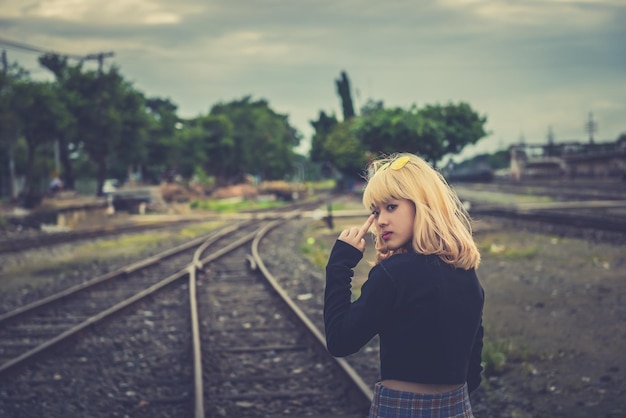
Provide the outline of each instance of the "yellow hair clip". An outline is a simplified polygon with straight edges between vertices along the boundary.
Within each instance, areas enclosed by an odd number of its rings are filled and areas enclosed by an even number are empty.
[[[388,162],[382,165],[376,172],[385,170],[388,168],[390,168],[395,171],[402,169],[410,160],[410,156],[403,156],[393,160],[395,161]]]

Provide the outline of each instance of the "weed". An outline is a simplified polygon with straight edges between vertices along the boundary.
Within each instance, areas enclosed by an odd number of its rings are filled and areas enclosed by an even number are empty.
[[[308,237],[305,242],[301,244],[300,251],[315,267],[320,269],[324,269],[327,261],[328,255],[328,251],[325,246],[323,242],[312,237]]]
[[[486,339],[483,345],[482,356],[482,360],[485,376],[492,376],[499,375],[504,369],[507,359],[508,343],[503,341],[492,341]]]

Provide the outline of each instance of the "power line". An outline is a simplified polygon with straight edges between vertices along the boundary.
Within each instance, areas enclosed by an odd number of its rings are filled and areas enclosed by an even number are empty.
[[[72,54],[65,54],[48,50],[43,49],[38,47],[23,43],[0,38],[0,45],[4,45],[6,47],[39,54],[51,54],[63,56],[70,58],[82,60],[84,56]]]
[[[73,54],[67,54],[44,49],[42,48],[27,44],[6,39],[0,38],[0,44],[6,47],[39,54],[49,54],[61,56],[81,61],[92,60],[98,60],[99,64],[99,71],[102,71],[103,59],[108,58],[114,56],[114,52],[102,52],[94,54],[81,55]]]

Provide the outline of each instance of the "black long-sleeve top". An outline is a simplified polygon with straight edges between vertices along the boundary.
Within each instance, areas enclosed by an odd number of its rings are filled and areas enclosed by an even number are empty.
[[[413,252],[393,255],[372,268],[357,300],[351,303],[351,283],[353,269],[362,258],[361,251],[338,239],[331,252],[326,269],[324,316],[327,347],[332,356],[341,357],[355,353],[376,335],[380,335],[380,361],[381,379],[393,379],[428,384],[462,384],[467,382],[470,392],[478,387],[481,380],[481,354],[483,342],[482,312],[484,301],[484,292],[474,271],[455,268],[434,255],[424,255]]]

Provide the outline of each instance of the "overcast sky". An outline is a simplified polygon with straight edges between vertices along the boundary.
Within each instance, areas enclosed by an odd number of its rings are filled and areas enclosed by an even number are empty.
[[[125,78],[150,97],[168,98],[179,106],[179,115],[189,117],[208,113],[212,105],[248,96],[266,99],[276,112],[289,115],[289,120],[303,135],[302,151],[307,149],[312,132],[309,121],[317,118],[320,110],[342,116],[334,82],[345,69],[351,81],[356,110],[368,99],[382,100],[387,107],[466,102],[488,119],[489,136],[465,152],[465,156],[502,149],[524,137],[527,143],[545,143],[550,126],[556,141],[589,140],[584,127],[591,111],[597,127],[596,142],[613,141],[626,130],[626,0],[256,0],[104,0],[0,0],[0,40],[20,42],[57,53],[80,55],[113,51],[115,56],[106,60],[106,66],[116,64]],[[37,68],[37,55],[0,44],[0,48],[5,48],[10,62],[16,61],[31,71],[34,78],[47,76],[47,71]],[[94,61],[85,68],[97,68]]]

